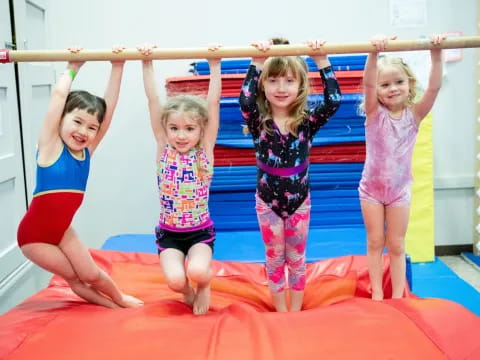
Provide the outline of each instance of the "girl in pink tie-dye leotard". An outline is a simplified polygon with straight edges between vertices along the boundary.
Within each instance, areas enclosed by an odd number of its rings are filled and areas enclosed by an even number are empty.
[[[399,298],[403,296],[405,285],[405,258],[404,241],[408,223],[410,207],[410,189],[412,180],[411,169],[412,156],[419,124],[431,109],[441,86],[442,67],[441,56],[441,49],[431,49],[432,66],[428,87],[419,101],[414,104],[416,80],[409,66],[399,58],[382,57],[377,63],[377,53],[384,50],[388,44],[388,39],[382,35],[371,40],[377,51],[368,56],[364,74],[364,108],[366,115],[365,129],[367,154],[359,190],[362,212],[367,233],[367,260],[372,289],[372,300],[383,300],[382,273],[382,252],[386,245],[390,258],[390,273],[392,281],[392,298]],[[433,44],[438,45],[446,38],[442,35],[435,35],[430,39]]]

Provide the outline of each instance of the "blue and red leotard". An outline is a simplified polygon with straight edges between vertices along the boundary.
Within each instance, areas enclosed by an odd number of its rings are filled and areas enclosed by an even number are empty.
[[[17,240],[20,247],[26,244],[40,242],[58,245],[62,239],[83,199],[89,173],[90,161],[90,154],[88,148],[85,149],[83,159],[76,158],[68,149],[64,143],[62,150],[58,158],[50,164],[44,165],[37,164],[36,181],[36,187],[33,194],[33,199],[24,217],[20,223],[17,233]]]

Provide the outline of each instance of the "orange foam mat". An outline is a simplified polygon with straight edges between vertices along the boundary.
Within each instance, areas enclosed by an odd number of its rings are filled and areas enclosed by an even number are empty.
[[[257,264],[213,261],[215,276],[212,282],[211,310],[205,316],[193,316],[190,308],[181,302],[180,296],[170,291],[164,282],[156,255],[100,250],[93,250],[92,254],[97,262],[114,278],[122,290],[143,299],[146,305],[140,308],[112,310],[86,303],[74,295],[62,279],[54,277],[48,287],[0,317],[0,359],[83,359],[229,359],[350,359],[480,359],[480,346],[477,340],[480,318],[458,304],[441,299],[419,299],[410,293],[404,299],[375,302],[368,298],[368,281],[365,256],[352,256],[330,259],[308,265],[304,311],[295,313],[273,313],[263,265]],[[385,271],[386,293],[390,291],[389,278]],[[388,268],[388,259],[384,260],[384,268]]]

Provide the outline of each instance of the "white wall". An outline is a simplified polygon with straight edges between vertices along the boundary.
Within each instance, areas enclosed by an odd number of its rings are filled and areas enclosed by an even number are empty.
[[[161,47],[199,47],[215,41],[226,46],[242,46],[254,41],[281,35],[287,37],[294,43],[316,38],[324,39],[330,42],[349,42],[366,41],[376,33],[396,34],[402,39],[413,39],[433,33],[447,31],[462,31],[465,36],[476,35],[477,2],[473,0],[427,0],[428,26],[413,28],[393,28],[389,16],[389,1],[370,0],[304,1],[277,0],[251,1],[206,0],[201,2],[140,0],[128,2],[114,0],[52,1],[49,23],[52,50],[78,44],[89,49],[105,49],[116,43],[131,47],[150,41]],[[76,227],[86,245],[99,248],[108,236],[124,233],[150,233],[158,217],[158,205],[154,161],[154,141],[150,131],[146,104],[141,79],[141,62],[126,63],[120,100],[110,132],[94,156],[86,199],[75,221]],[[466,49],[462,62],[447,64],[445,82],[434,109],[434,159],[436,192],[436,245],[472,243],[474,146],[475,92],[476,67],[474,50]],[[74,84],[74,88],[84,88],[102,95],[110,67],[107,63],[89,63],[84,66]],[[163,87],[165,77],[187,75],[189,60],[156,61],[159,88]],[[59,63],[55,65],[60,74],[65,64]]]

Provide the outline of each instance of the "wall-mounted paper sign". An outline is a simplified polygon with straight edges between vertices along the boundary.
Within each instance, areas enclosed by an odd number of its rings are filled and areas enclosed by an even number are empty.
[[[395,27],[422,27],[427,25],[427,7],[426,0],[390,0],[390,15],[391,25]]]

